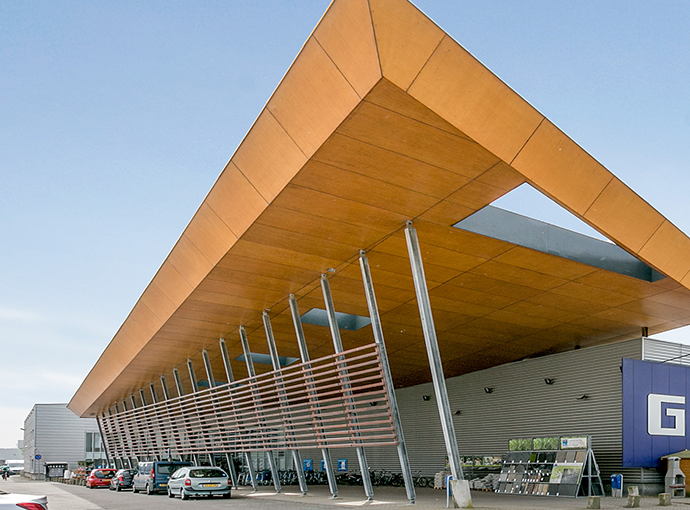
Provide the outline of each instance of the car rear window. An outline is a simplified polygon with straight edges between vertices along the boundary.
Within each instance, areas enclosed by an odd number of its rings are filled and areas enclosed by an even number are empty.
[[[227,477],[226,473],[219,469],[205,468],[201,468],[199,469],[194,469],[190,470],[189,477],[192,478],[197,478],[220,477]]]
[[[159,474],[168,475],[172,474],[172,473],[178,468],[171,464],[158,464],[157,467],[157,471]]]
[[[97,471],[96,470],[95,475],[97,478],[108,479],[113,477],[115,472],[111,471]]]

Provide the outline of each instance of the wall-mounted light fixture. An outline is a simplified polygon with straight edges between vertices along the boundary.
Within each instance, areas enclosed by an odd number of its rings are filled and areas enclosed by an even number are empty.
[[[494,389],[493,387],[485,387],[484,389],[485,393],[489,394],[493,393]]]
[[[377,402],[375,401],[371,401],[370,404],[370,406],[377,406]]]
[[[461,415],[461,410],[456,410],[454,413],[455,416],[457,416]]]
[[[590,396],[586,394],[582,394],[581,396],[577,397],[577,400],[586,400],[590,398]]]
[[[545,384],[549,385],[553,385],[555,383],[555,379],[546,377],[548,378],[544,378],[544,380]]]
[[[424,401],[429,401],[431,400],[431,396],[427,395],[423,395],[422,397]]]

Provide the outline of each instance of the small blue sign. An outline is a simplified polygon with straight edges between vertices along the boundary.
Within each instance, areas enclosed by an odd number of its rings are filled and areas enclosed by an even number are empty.
[[[618,490],[622,489],[622,485],[623,475],[621,474],[612,474],[610,478],[611,482],[611,488],[614,489],[618,489]]]
[[[657,468],[660,464],[660,457],[690,448],[690,429],[687,423],[686,405],[690,394],[690,367],[668,363],[660,363],[629,359],[622,359],[622,374],[623,406],[622,412],[623,438],[623,467],[640,467]]]
[[[41,460],[42,456],[40,454],[36,454],[35,457],[36,460]]]
[[[341,472],[347,471],[347,459],[338,459],[337,462],[337,469],[340,473]]]
[[[313,460],[311,459],[303,459],[303,469],[305,472],[309,471],[313,471]]]
[[[321,472],[326,471],[325,463],[324,459],[321,459]]]

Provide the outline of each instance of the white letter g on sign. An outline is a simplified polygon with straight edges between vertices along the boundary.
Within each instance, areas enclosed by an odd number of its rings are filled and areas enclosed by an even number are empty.
[[[686,396],[655,394],[652,393],[648,395],[647,423],[649,435],[674,436],[685,436],[685,410],[676,408],[666,408],[666,416],[675,418],[675,423],[673,427],[662,427],[662,403],[675,404],[685,404]]]

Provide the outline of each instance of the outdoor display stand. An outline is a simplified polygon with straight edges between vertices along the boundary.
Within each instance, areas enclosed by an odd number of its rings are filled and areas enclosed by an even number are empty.
[[[585,437],[538,438],[531,440],[516,440],[519,450],[508,451],[499,478],[498,493],[552,496],[564,496],[575,497],[580,496],[605,495],[598,466],[591,448],[591,436]],[[551,449],[534,449],[538,447],[548,446],[557,448]],[[532,445],[526,445],[524,441],[530,441]],[[532,446],[527,450],[525,446]]]

